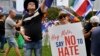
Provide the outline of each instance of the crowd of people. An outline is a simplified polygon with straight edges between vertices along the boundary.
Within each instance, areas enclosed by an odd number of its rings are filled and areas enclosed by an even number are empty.
[[[15,19],[16,13],[17,12],[13,9],[9,10],[9,13],[7,17],[5,17],[0,11],[0,52],[5,54],[4,55],[4,56],[8,56],[9,53],[11,48],[13,47],[15,51],[17,56],[21,56],[19,48],[15,38],[16,33],[20,33],[23,37],[23,38],[25,41],[23,48],[24,50],[24,56],[32,56],[32,50],[34,50],[34,55],[37,56],[42,56],[42,46],[44,46],[45,42],[46,39],[47,41],[47,45],[50,45],[49,41],[48,28],[54,25],[56,26],[61,25],[67,24],[71,24],[72,22],[70,18],[70,14],[60,11],[59,14],[58,19],[55,21],[51,22],[49,21],[48,23],[47,19],[48,13],[45,9],[45,0],[43,2],[39,7],[38,5],[38,1],[34,0],[25,0],[24,5],[24,10],[27,12],[23,15],[25,16],[20,20],[17,20],[17,23]],[[100,38],[99,39],[100,31],[100,27],[99,25],[100,21],[99,17],[95,16],[91,17],[87,24],[84,26],[83,27],[83,32],[85,39],[86,48],[87,56],[99,56],[100,50],[99,51],[100,47],[99,49],[100,44],[99,46],[100,42],[99,40]],[[8,43],[9,47],[5,49],[4,48],[4,44],[7,43]],[[15,29],[17,28],[21,29],[18,31]],[[43,40],[42,38],[43,36]]]

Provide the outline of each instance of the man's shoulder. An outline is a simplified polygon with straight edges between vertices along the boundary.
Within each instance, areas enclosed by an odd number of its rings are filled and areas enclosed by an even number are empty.
[[[94,34],[99,35],[100,35],[100,27],[98,26],[99,27],[95,27],[92,32],[92,35],[96,35]]]
[[[100,26],[98,26],[94,28],[95,31],[99,31],[100,33]]]
[[[9,17],[7,17],[6,20],[13,20]]]
[[[11,20],[8,16],[5,21],[5,22],[9,22]]]
[[[5,23],[14,23],[15,25],[15,22],[12,18],[8,17],[7,17],[5,21]]]

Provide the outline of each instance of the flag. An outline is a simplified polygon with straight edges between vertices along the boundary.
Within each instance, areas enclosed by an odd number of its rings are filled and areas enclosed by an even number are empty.
[[[97,11],[95,15],[99,15],[100,13],[100,11]]]
[[[66,13],[69,14],[70,21],[73,23],[75,22],[79,22],[80,21],[79,18],[74,15],[70,12],[66,10]]]
[[[54,0],[46,0],[45,3],[46,7],[50,8],[53,1]]]
[[[65,9],[62,7],[61,6],[62,12],[63,13],[69,14],[70,21],[73,23],[74,22],[79,22],[80,21],[79,18],[74,15],[69,11]]]
[[[48,11],[46,10],[51,7],[53,0],[45,0],[45,7],[44,11]]]
[[[92,12],[92,8],[93,6],[90,0],[75,0],[74,4],[71,8],[75,11],[77,15],[82,16],[86,16],[91,10]]]
[[[81,21],[79,19],[79,18],[73,15],[70,15],[70,20],[72,23],[77,22]]]
[[[100,11],[97,11],[97,12],[98,13],[94,14],[100,18]]]

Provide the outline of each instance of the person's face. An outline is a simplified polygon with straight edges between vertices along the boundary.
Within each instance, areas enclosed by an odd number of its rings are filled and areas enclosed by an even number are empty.
[[[67,24],[69,21],[69,17],[67,16],[65,17],[64,17],[61,19],[60,20],[61,24]]]
[[[16,16],[16,12],[14,11],[13,12],[12,10],[11,15],[13,18]]]
[[[35,10],[36,9],[35,4],[34,2],[29,2],[28,5],[27,9],[30,10]]]
[[[65,18],[69,23],[69,16],[66,16]]]
[[[60,23],[62,24],[66,24],[67,22],[66,18],[62,18],[61,20],[60,18]]]

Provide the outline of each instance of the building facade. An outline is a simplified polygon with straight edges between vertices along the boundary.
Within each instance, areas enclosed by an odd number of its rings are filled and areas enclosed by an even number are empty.
[[[12,8],[16,8],[16,1],[14,0],[0,0],[0,7],[2,7],[4,11],[5,9],[6,11]]]

